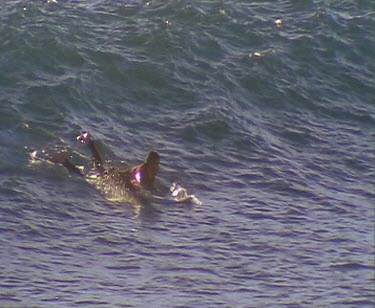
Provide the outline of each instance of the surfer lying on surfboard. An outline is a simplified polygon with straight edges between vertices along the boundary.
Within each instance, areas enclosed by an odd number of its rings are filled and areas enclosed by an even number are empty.
[[[147,156],[146,160],[142,163],[131,168],[123,168],[111,166],[107,166],[104,162],[97,148],[94,140],[90,133],[84,132],[77,137],[77,140],[87,145],[93,157],[93,168],[86,173],[83,172],[81,168],[70,161],[68,152],[63,151],[50,154],[45,154],[45,159],[57,164],[61,164],[71,172],[85,177],[87,181],[94,185],[109,199],[127,199],[135,193],[139,193],[144,189],[152,191],[155,190],[155,180],[159,169],[160,157],[156,151],[150,151]]]
[[[93,158],[93,167],[87,172],[83,172],[83,167],[78,166],[71,162],[70,157],[67,151],[60,151],[49,154],[44,152],[44,159],[54,163],[61,164],[71,172],[85,177],[85,179],[103,193],[106,198],[112,200],[121,200],[130,201],[139,197],[145,190],[155,192],[156,190],[155,184],[156,180],[156,176],[159,170],[160,158],[159,154],[153,150],[149,152],[145,160],[140,164],[133,167],[124,168],[107,165],[102,158],[97,148],[94,140],[91,134],[87,132],[84,132],[77,137],[78,141],[88,146]],[[174,182],[170,188],[170,192],[176,202],[180,203],[191,202],[200,206],[201,202],[193,195],[188,195],[186,189]]]

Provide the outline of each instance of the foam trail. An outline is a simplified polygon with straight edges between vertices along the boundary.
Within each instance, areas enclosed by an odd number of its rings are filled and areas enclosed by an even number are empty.
[[[171,194],[174,198],[174,200],[178,203],[192,203],[199,206],[199,205],[203,204],[202,203],[198,198],[193,195],[189,195],[186,189],[179,184],[175,182],[173,182],[170,188]]]

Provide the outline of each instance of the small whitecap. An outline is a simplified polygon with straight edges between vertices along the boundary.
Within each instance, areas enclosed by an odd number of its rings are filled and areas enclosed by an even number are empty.
[[[249,53],[249,57],[252,58],[259,59],[263,57],[264,57],[264,53],[260,52],[256,51],[258,52],[255,52]]]
[[[277,27],[281,27],[283,23],[283,20],[280,18],[279,18],[274,21],[274,22]]]

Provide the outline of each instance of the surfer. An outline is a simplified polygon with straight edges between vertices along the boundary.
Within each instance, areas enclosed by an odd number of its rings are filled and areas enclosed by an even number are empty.
[[[78,141],[88,146],[93,158],[93,167],[87,172],[83,172],[84,168],[71,162],[70,156],[66,150],[55,152],[50,154],[42,151],[44,159],[64,166],[69,172],[77,174],[84,177],[87,181],[93,185],[109,200],[124,200],[132,202],[137,202],[147,195],[144,190],[157,192],[155,187],[156,177],[159,170],[160,158],[159,154],[155,151],[150,151],[144,161],[140,164],[133,167],[125,167],[125,168],[109,165],[104,162],[97,148],[94,140],[90,133],[84,132],[77,137]],[[170,193],[176,203],[191,203],[197,205],[203,204],[195,196],[187,193],[186,189],[177,183],[173,183],[170,189]],[[37,156],[37,151],[33,151],[32,156]]]
[[[156,176],[159,170],[160,156],[156,151],[150,151],[147,156],[144,162],[131,168],[123,168],[105,165],[102,158],[90,133],[85,132],[77,137],[77,140],[87,145],[90,150],[93,157],[93,169],[85,174],[80,167],[70,161],[70,157],[67,151],[62,151],[49,154],[45,153],[45,159],[55,163],[63,165],[68,171],[85,177],[87,181],[93,184],[109,198],[116,198],[127,197],[129,193],[139,193],[144,189],[154,191],[155,187]]]
[[[138,191],[142,189],[153,190],[155,189],[155,185],[156,175],[159,169],[160,157],[156,151],[150,151],[147,156],[146,160],[141,164],[129,169],[122,170],[115,167],[106,168],[103,163],[103,161],[97,149],[94,141],[92,137],[88,132],[84,132],[76,138],[82,143],[87,144],[93,156],[94,164],[94,170],[96,170],[97,175],[104,183],[108,188],[108,185],[113,185],[134,191]],[[64,166],[69,166],[71,165],[65,162]]]

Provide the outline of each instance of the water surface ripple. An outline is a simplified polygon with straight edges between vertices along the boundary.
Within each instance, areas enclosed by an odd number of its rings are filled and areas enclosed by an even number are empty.
[[[14,0],[0,3],[0,214],[1,220],[0,307],[374,307],[374,189],[375,5],[370,1],[187,1],[93,0],[24,1]],[[152,198],[141,206],[108,201],[88,183],[51,164],[30,164],[28,154],[31,150],[66,149],[78,160],[89,153],[75,142],[75,136],[82,130],[90,131],[100,142],[99,147],[108,160],[138,164],[150,149],[157,149],[161,154],[160,186],[165,196]],[[168,185],[177,180],[204,203],[200,206],[176,205],[167,194]]]

